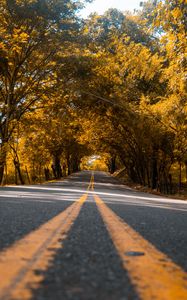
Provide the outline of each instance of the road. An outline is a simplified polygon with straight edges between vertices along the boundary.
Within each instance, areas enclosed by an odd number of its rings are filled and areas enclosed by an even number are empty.
[[[136,191],[121,184],[106,173],[84,171],[73,175],[66,179],[41,185],[25,186],[9,186],[0,188],[0,300],[83,300],[135,300],[139,299],[150,300],[187,300],[187,294],[187,201],[170,199]]]

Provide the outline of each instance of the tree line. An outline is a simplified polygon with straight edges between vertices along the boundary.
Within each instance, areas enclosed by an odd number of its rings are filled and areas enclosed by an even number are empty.
[[[187,165],[187,129],[186,86],[187,75],[186,71],[187,51],[186,32],[187,26],[185,21],[187,14],[185,0],[159,1],[149,1],[141,3],[142,8],[131,13],[111,9],[102,15],[92,14],[85,20],[81,20],[78,13],[88,1],[8,0],[0,0],[0,144],[0,182],[5,183],[9,180],[22,183],[42,180],[44,175],[46,180],[64,176],[80,169],[81,159],[86,155],[104,153],[109,170],[112,174],[117,168],[124,168],[127,175],[134,182],[168,193],[172,192],[172,168],[177,168],[179,176],[178,183],[180,189],[182,184],[182,171]]]

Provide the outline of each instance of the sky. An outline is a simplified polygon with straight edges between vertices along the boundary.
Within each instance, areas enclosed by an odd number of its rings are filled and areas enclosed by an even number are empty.
[[[123,11],[128,10],[133,11],[133,9],[138,8],[139,8],[140,0],[96,0],[92,2],[94,3],[88,4],[87,3],[86,8],[81,11],[81,16],[84,18],[86,18],[90,13],[97,12],[100,14],[102,14],[107,10],[110,8],[116,8]]]

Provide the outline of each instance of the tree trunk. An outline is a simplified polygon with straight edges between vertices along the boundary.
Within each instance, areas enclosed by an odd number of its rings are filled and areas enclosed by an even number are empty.
[[[53,172],[54,174],[56,179],[60,179],[62,176],[62,171],[60,163],[60,159],[59,156],[56,155],[54,158],[53,168],[52,166]]]
[[[179,190],[178,188],[180,194],[181,191],[182,185],[182,164],[183,163],[179,162]]]
[[[154,148],[153,150],[152,163],[152,174],[151,183],[151,187],[152,189],[156,189],[157,188],[158,178],[157,162],[157,149]]]
[[[2,186],[4,172],[5,167],[5,163],[4,162],[3,163],[1,159],[0,164],[0,183]]]
[[[78,161],[76,160],[74,160],[73,165],[73,172],[78,172]]]
[[[172,184],[172,174],[169,174],[169,187],[170,193],[171,195],[173,191]]]
[[[39,181],[41,185],[42,179],[42,167],[40,162],[39,167]]]
[[[150,180],[149,167],[147,164],[146,169],[147,183],[148,187],[150,188],[151,187]]]
[[[44,171],[45,176],[45,180],[48,181],[50,178],[50,173],[48,168],[45,168]]]
[[[17,174],[17,170],[15,166],[15,184],[18,185]]]
[[[26,174],[27,176],[28,182],[30,185],[30,179],[27,167],[25,167]]]
[[[113,174],[116,170],[116,156],[112,156],[110,162],[110,173]]]
[[[0,183],[2,186],[4,173],[6,162],[6,150],[5,146],[1,146],[0,153]]]
[[[130,178],[132,181],[132,182],[136,183],[140,183],[139,180],[138,176],[136,171],[135,170],[134,165],[131,161],[131,163],[129,163],[129,174]]]
[[[156,189],[157,187],[158,174],[157,169],[157,162],[156,158],[153,159],[152,172],[152,187],[151,185],[152,189]]]
[[[67,170],[69,176],[71,173],[71,161],[69,153],[67,153],[66,156]]]
[[[25,183],[23,178],[22,175],[20,166],[20,162],[15,159],[14,158],[15,173],[16,182],[17,180],[17,173],[21,184],[24,185]],[[17,184],[17,182],[15,183]]]

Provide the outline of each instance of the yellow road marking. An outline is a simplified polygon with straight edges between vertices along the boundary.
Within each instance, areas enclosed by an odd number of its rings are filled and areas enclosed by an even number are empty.
[[[64,240],[73,223],[77,217],[83,204],[87,198],[87,194],[85,194],[77,201],[70,206],[64,211],[43,225],[38,229],[32,232],[9,248],[1,252],[0,257],[0,300],[7,300],[11,299],[18,300],[26,300],[32,298],[32,290],[37,288],[44,277],[43,273],[46,271],[50,264],[51,259],[54,257],[57,249],[62,247],[62,240]]]
[[[155,248],[152,244],[147,241],[127,224],[120,219],[96,194],[94,197],[99,210],[106,225],[110,235],[121,259],[124,267],[128,272],[133,283],[141,299],[148,300],[187,300],[187,274],[178,266],[174,263],[164,254]],[[136,253],[145,254],[141,256],[130,256]]]
[[[92,172],[92,173],[89,185],[87,189],[89,191],[90,190],[94,190],[94,172]]]
[[[87,189],[87,191],[89,191],[91,186],[91,180]]]
[[[91,190],[94,190],[94,172],[92,172],[91,181]]]

